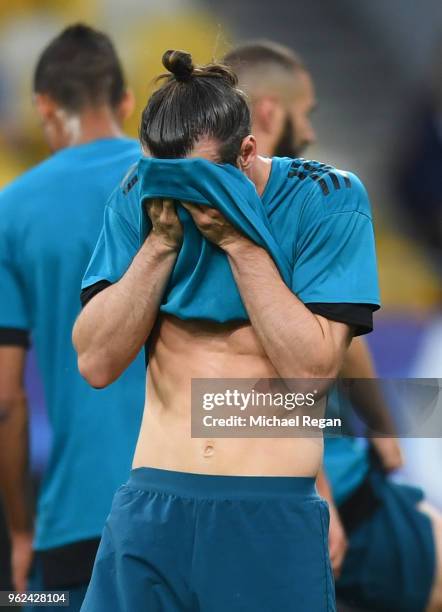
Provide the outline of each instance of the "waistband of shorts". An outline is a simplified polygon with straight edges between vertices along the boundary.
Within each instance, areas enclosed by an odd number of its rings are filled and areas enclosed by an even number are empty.
[[[172,471],[147,467],[132,469],[127,485],[133,488],[150,492],[154,491],[182,497],[224,499],[229,498],[286,497],[319,498],[317,491],[314,477],[284,477],[262,476],[237,476],[211,475]]]

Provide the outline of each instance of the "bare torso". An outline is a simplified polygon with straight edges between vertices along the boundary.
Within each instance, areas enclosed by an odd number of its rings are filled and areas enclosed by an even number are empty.
[[[191,437],[191,378],[275,378],[277,374],[267,357],[250,324],[234,325],[228,324],[224,325],[199,321],[182,321],[174,317],[162,316],[152,340],[147,382],[146,402],[142,425],[135,454],[133,467],[148,467],[196,473],[234,475],[285,476],[316,476],[322,460],[322,438],[227,438],[203,439]]]

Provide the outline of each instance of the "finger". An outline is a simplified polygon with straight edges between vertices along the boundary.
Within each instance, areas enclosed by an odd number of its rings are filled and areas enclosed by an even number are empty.
[[[145,208],[150,218],[154,217],[158,217],[161,213],[162,208],[162,204],[160,200],[156,199],[152,199],[154,200],[148,200],[145,204]]]
[[[177,215],[175,205],[172,200],[163,200],[160,216],[160,221],[167,223],[173,223],[177,221]]]
[[[200,207],[200,206],[188,203],[183,203],[184,208],[189,212],[196,225],[201,228],[206,227],[210,225],[212,221],[212,219],[206,215],[205,211],[205,207]]]
[[[190,212],[194,211],[195,214],[199,213],[207,216],[211,218],[223,218],[220,212],[215,208],[207,206],[203,206],[194,204],[187,202],[182,202],[182,205]]]
[[[214,219],[216,218],[221,219],[223,218],[221,214],[217,209],[208,207],[205,207],[205,211],[207,215]]]
[[[165,199],[163,202],[163,206],[161,215],[160,220],[168,224],[174,224],[179,223],[179,219],[176,207],[174,200],[170,199]]]
[[[169,212],[176,212],[176,210],[174,202],[172,199],[164,199],[163,202],[163,210],[165,210]]]
[[[339,566],[342,561],[343,556],[341,551],[340,551],[336,546],[334,550],[330,550],[330,560],[332,564],[333,568]]]
[[[193,217],[194,213],[196,215],[202,212],[202,207],[198,205],[192,203],[186,202],[181,202],[182,206],[192,214]]]

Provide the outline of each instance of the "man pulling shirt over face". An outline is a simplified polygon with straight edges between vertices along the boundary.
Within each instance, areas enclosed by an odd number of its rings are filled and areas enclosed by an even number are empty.
[[[310,161],[257,157],[247,105],[230,71],[218,65],[194,69],[189,55],[180,52],[167,52],[162,60],[172,74],[150,100],[143,114],[141,134],[144,150],[154,158],[150,167],[169,168],[170,182],[179,185],[178,173],[188,177],[179,193],[168,193],[167,181],[161,193],[154,193],[153,178],[145,183],[135,167],[108,203],[104,227],[83,283],[83,297],[87,303],[73,330],[81,372],[93,386],[105,386],[118,377],[148,339],[149,353],[145,411],[130,481],[117,494],[102,540],[83,610],[127,609],[232,610],[335,610],[333,584],[328,556],[326,504],[316,494],[314,482],[322,460],[322,442],[317,438],[192,438],[190,433],[191,381],[198,378],[334,378],[337,374],[352,334],[371,330],[371,312],[379,307],[372,223],[366,193],[356,177]],[[255,239],[229,181],[241,172],[244,192],[252,182],[264,208],[262,223],[270,226],[266,240]],[[186,267],[186,223],[182,207],[202,236],[196,256],[199,265]],[[209,171],[219,189],[218,210],[207,205],[204,197],[187,201],[188,191],[204,193]],[[146,240],[134,223],[141,205],[137,191],[140,182],[152,228]],[[227,320],[219,290],[208,306],[206,298],[211,286],[240,297]],[[363,279],[355,272],[364,256],[368,273]],[[217,164],[208,170],[208,161],[238,166],[233,173]],[[282,257],[271,256],[270,241],[277,241]],[[281,261],[289,262],[290,275],[281,277]],[[219,266],[211,251],[221,254],[228,267]],[[174,100],[176,125],[171,121],[169,100]],[[224,274],[221,280],[210,275],[213,268]],[[271,555],[270,567],[261,560]],[[200,119],[205,129],[196,129]]]
[[[251,239],[267,242],[266,247],[271,253],[274,248],[272,238],[277,243],[276,262],[284,281],[312,312],[353,326],[355,335],[372,331],[372,313],[379,307],[375,251],[370,204],[364,187],[356,176],[317,162],[303,159],[273,158],[269,178],[261,198],[234,167],[204,163],[196,159],[190,162],[143,160],[134,167],[109,201],[105,215],[105,225],[83,281],[82,302],[87,303],[92,296],[121,277],[129,266],[151,227],[147,231],[140,200],[152,199],[159,190],[177,202],[186,198],[218,200],[219,206],[226,207],[231,216],[236,206],[243,215],[233,214],[235,225],[244,232],[249,221],[256,224],[259,233]],[[185,320],[201,318],[222,323],[249,319],[226,258],[199,233],[185,205],[178,205],[177,215],[184,230],[183,241],[159,310]],[[213,189],[230,189],[230,195],[224,192],[219,196],[207,189],[207,180],[220,181]],[[242,187],[249,198],[243,205],[238,190]],[[196,267],[203,269],[198,275],[193,274]],[[253,207],[248,206],[254,193]],[[359,273],[364,265],[366,273]]]

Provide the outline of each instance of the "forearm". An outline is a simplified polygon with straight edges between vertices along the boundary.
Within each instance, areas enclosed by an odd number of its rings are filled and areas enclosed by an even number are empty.
[[[0,399],[0,491],[9,528],[12,534],[31,531],[32,524],[30,497],[29,450],[27,404],[24,392],[18,392],[12,396]]]
[[[355,409],[363,420],[374,432],[395,435],[395,427],[381,389],[376,377],[376,370],[369,349],[365,340],[361,338],[354,338],[346,353],[340,374],[341,378],[349,379],[345,388]]]
[[[282,280],[274,263],[266,251],[254,245],[243,245],[239,247],[231,246],[227,252],[234,277],[253,326],[270,360],[280,376],[284,378],[332,378],[337,375],[346,349],[339,340],[326,319],[314,315],[289,289]]]
[[[100,387],[108,385],[118,377],[136,356],[148,337],[155,322],[163,294],[176,259],[176,252],[165,246],[152,232],[134,259],[131,265],[121,280],[95,296],[86,306],[80,315],[74,327],[73,336],[74,345],[78,353],[79,370],[93,386]]]

